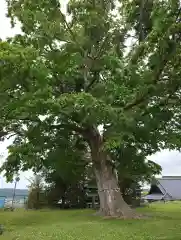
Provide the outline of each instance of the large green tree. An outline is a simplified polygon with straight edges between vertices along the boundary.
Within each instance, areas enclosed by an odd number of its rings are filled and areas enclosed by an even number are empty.
[[[180,77],[181,73],[180,66],[181,53],[180,38],[181,25],[180,20],[180,1],[143,0],[139,1],[117,0],[69,0],[66,16],[62,13],[61,4],[58,0],[7,0],[8,6],[8,15],[11,19],[13,25],[16,20],[20,21],[23,34],[0,43],[0,110],[1,136],[16,134],[15,140],[25,151],[8,159],[4,166],[8,175],[21,169],[21,163],[18,159],[25,155],[30,165],[44,160],[49,151],[49,147],[53,148],[54,136],[65,139],[69,139],[74,135],[82,137],[89,146],[100,198],[100,210],[103,215],[113,216],[136,217],[136,215],[123,200],[118,185],[115,162],[111,157],[111,151],[112,147],[132,145],[141,151],[150,154],[162,148],[180,148],[180,143],[180,88],[181,84]],[[38,153],[36,159],[32,160],[31,149]],[[99,126],[103,128],[100,133]],[[35,143],[41,141],[42,145]]]
[[[120,147],[114,148],[114,149],[111,154],[112,158],[115,162],[116,168],[118,173],[118,177],[120,184],[119,184],[121,189],[123,193],[125,189],[131,187],[132,183],[140,183],[151,182],[153,178],[157,175],[161,174],[162,169],[161,166],[150,160],[148,160],[146,155],[134,146],[122,146]]]

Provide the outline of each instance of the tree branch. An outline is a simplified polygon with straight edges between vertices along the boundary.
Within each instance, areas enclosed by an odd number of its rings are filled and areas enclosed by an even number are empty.
[[[147,89],[145,93],[143,95],[132,102],[127,104],[124,108],[124,110],[128,110],[142,103],[146,100],[148,99],[148,97],[152,91],[149,89]],[[158,83],[160,76],[164,69],[168,61],[168,58],[167,60],[165,59],[164,59],[159,69],[157,70],[155,75],[152,79],[152,83],[150,85],[152,84],[155,85]],[[153,71],[154,73],[154,70]]]
[[[143,41],[145,38],[144,32],[143,29],[143,13],[145,9],[144,8],[145,4],[145,0],[141,0],[140,6],[140,10],[139,23],[139,43]]]
[[[109,33],[107,33],[107,34],[104,40],[103,40],[101,45],[96,55],[94,56],[87,56],[93,61],[94,61],[98,59],[101,55],[101,53],[104,49],[104,47],[106,44],[109,37]],[[88,92],[97,80],[99,80],[99,77],[100,71],[94,71],[94,75],[92,80],[85,88],[85,92]]]
[[[69,128],[73,131],[77,132],[78,133],[83,134],[84,132],[84,128],[79,127],[81,126],[76,125],[73,123],[61,123],[63,124],[51,125],[50,128],[53,129],[59,129],[63,128],[61,129]]]
[[[106,44],[109,38],[109,33],[108,31],[107,35],[106,35],[104,40],[103,40],[101,45],[95,57],[93,57],[94,60],[98,59],[100,57],[101,53],[104,49],[104,47]]]
[[[163,48],[160,52],[160,60],[161,62],[159,67],[155,64],[154,66],[150,67],[153,74],[150,83],[149,81],[149,86],[154,85],[156,85],[159,81],[161,75],[166,66],[170,59],[170,58],[173,54],[175,50],[175,47],[174,47],[172,42],[170,42],[170,46],[168,41],[169,49],[165,49],[166,53],[165,52],[165,56],[163,56]],[[142,103],[146,100],[147,100],[150,95],[153,91],[148,88],[147,88],[146,92],[140,97],[135,99],[133,102],[127,104],[124,108],[124,110],[128,110]],[[165,41],[167,40],[166,38]],[[176,40],[175,43],[176,45]]]
[[[80,45],[74,33],[70,27],[67,21],[65,16],[60,9],[60,13],[64,22],[65,25],[68,31],[72,37],[73,41],[74,41],[81,51],[81,52],[84,56],[84,50]]]
[[[4,136],[5,138],[9,133],[6,131],[1,131],[0,134],[0,141],[3,141],[4,140]]]
[[[158,107],[164,107],[166,104],[168,107],[169,101],[170,100],[173,98],[173,94],[179,89],[180,85],[178,85],[180,84],[176,85],[174,89],[171,90],[167,96],[160,100],[161,101],[154,106],[155,108],[155,106]],[[141,116],[145,116],[151,112],[149,111],[151,110],[147,109],[141,114]]]
[[[85,89],[85,92],[88,92],[92,87],[97,80],[99,80],[99,71],[95,71],[94,74],[92,81],[91,81]]]

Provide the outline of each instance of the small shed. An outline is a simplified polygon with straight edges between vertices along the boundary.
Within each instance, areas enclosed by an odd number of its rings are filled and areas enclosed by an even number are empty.
[[[95,184],[88,184],[90,185],[85,185],[86,197],[87,206],[88,208],[92,208],[94,209],[99,207],[99,199],[97,187]]]
[[[145,196],[144,199],[150,201],[154,201],[167,200],[165,201],[174,200],[181,200],[181,177],[179,176],[163,176],[162,178],[156,179],[151,183],[151,186],[148,195]]]

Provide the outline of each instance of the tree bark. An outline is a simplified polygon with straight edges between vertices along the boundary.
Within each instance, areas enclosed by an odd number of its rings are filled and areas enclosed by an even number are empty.
[[[110,158],[108,154],[103,150],[103,141],[102,137],[98,131],[95,127],[92,131],[89,131],[89,143],[91,151],[91,155],[97,184],[99,197],[100,201],[100,214],[104,216],[111,217],[135,218],[139,217],[138,216],[134,210],[130,208],[124,200],[120,191],[120,189],[118,183],[117,175]]]

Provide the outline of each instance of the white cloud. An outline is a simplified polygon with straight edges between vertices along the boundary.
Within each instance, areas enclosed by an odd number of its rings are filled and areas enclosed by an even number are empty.
[[[0,38],[5,39],[6,37],[10,37],[16,35],[14,34],[22,32],[20,30],[20,25],[17,24],[13,29],[11,28],[10,19],[9,20],[6,16],[7,10],[7,6],[5,0],[1,0],[0,3],[0,24],[1,22],[0,27]]]
[[[164,150],[155,154],[150,157],[149,158],[149,159],[154,161],[160,165],[161,165],[163,169],[162,174],[163,175],[170,175],[181,176],[181,153],[177,151],[174,151]]]

